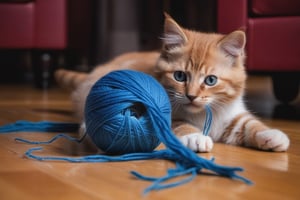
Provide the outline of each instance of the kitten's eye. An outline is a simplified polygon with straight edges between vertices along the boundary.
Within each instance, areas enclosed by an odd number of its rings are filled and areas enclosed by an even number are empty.
[[[187,80],[187,76],[185,72],[181,71],[175,71],[174,73],[174,77],[176,81],[181,82],[185,82]]]
[[[218,79],[215,75],[210,75],[206,77],[204,81],[205,84],[209,86],[212,86],[216,84]]]

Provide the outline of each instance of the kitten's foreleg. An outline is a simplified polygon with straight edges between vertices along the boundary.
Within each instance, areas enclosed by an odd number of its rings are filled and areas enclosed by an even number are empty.
[[[275,129],[271,129],[264,124],[249,113],[243,113],[232,120],[232,122],[227,128],[221,140],[225,143],[229,144],[246,146],[248,147],[252,147],[263,150],[281,151],[285,151],[288,149],[290,141],[286,134],[279,130]]]
[[[288,148],[290,143],[289,139],[286,134],[281,131],[277,129],[271,129],[267,127],[261,122],[257,120],[250,122],[245,126],[245,142],[246,146],[251,146],[262,150],[281,151],[286,151]],[[256,127],[265,127],[260,129]]]
[[[203,132],[193,125],[183,121],[173,121],[172,127],[173,131],[181,142],[185,146],[196,152],[209,152],[212,150],[213,146],[213,142],[210,136],[203,136]]]

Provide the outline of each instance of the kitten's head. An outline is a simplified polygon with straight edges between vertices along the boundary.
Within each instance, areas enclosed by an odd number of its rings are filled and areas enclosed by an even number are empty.
[[[164,29],[163,44],[161,55],[158,61],[157,68],[158,75],[161,82],[164,86],[169,94],[173,109],[177,109],[184,110],[191,113],[196,113],[202,111],[205,105],[208,104],[215,108],[220,108],[239,97],[243,94],[246,77],[243,64],[244,60],[244,49],[246,40],[244,31],[236,31],[226,35],[208,33],[204,33],[187,30],[179,26],[171,17],[166,14]]]

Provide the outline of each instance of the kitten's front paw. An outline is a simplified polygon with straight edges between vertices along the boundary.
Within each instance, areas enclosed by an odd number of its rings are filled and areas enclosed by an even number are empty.
[[[187,135],[179,137],[179,139],[182,143],[183,145],[187,147],[193,151],[198,152],[209,152],[212,150],[213,146],[213,142],[210,136],[205,136],[201,133],[192,133]]]
[[[276,129],[270,129],[268,130],[257,132],[256,137],[256,139],[258,146],[259,149],[277,151],[285,151],[288,149],[290,141],[286,134]]]

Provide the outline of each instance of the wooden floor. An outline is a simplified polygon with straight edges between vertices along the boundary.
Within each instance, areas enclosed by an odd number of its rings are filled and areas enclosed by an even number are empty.
[[[250,77],[248,87],[247,102],[251,110],[261,117],[268,125],[281,129],[287,133],[292,141],[289,151],[285,153],[279,153],[265,152],[220,144],[216,144],[212,152],[200,155],[207,158],[215,157],[216,162],[223,165],[244,167],[245,171],[239,174],[255,182],[251,187],[239,181],[217,176],[199,175],[194,181],[182,186],[155,192],[143,196],[142,192],[150,183],[135,179],[129,173],[132,169],[147,175],[159,176],[164,174],[168,168],[174,166],[170,162],[159,160],[116,163],[88,164],[84,163],[78,164],[62,162],[42,162],[24,158],[23,153],[32,146],[14,141],[16,137],[38,140],[49,138],[54,134],[36,133],[20,133],[0,135],[0,200],[20,199],[25,200],[44,199],[58,200],[93,199],[168,199],[172,200],[179,199],[264,199],[300,199],[300,135],[299,100],[292,106],[281,106],[272,98],[269,79],[258,77]],[[45,120],[66,121],[74,121],[75,119],[72,115],[72,109],[68,95],[64,90],[52,89],[45,91],[36,90],[29,86],[2,86],[0,88],[0,125],[23,119],[35,121]],[[65,140],[61,140],[45,148],[41,155],[56,155],[71,156],[86,155],[90,152]]]

